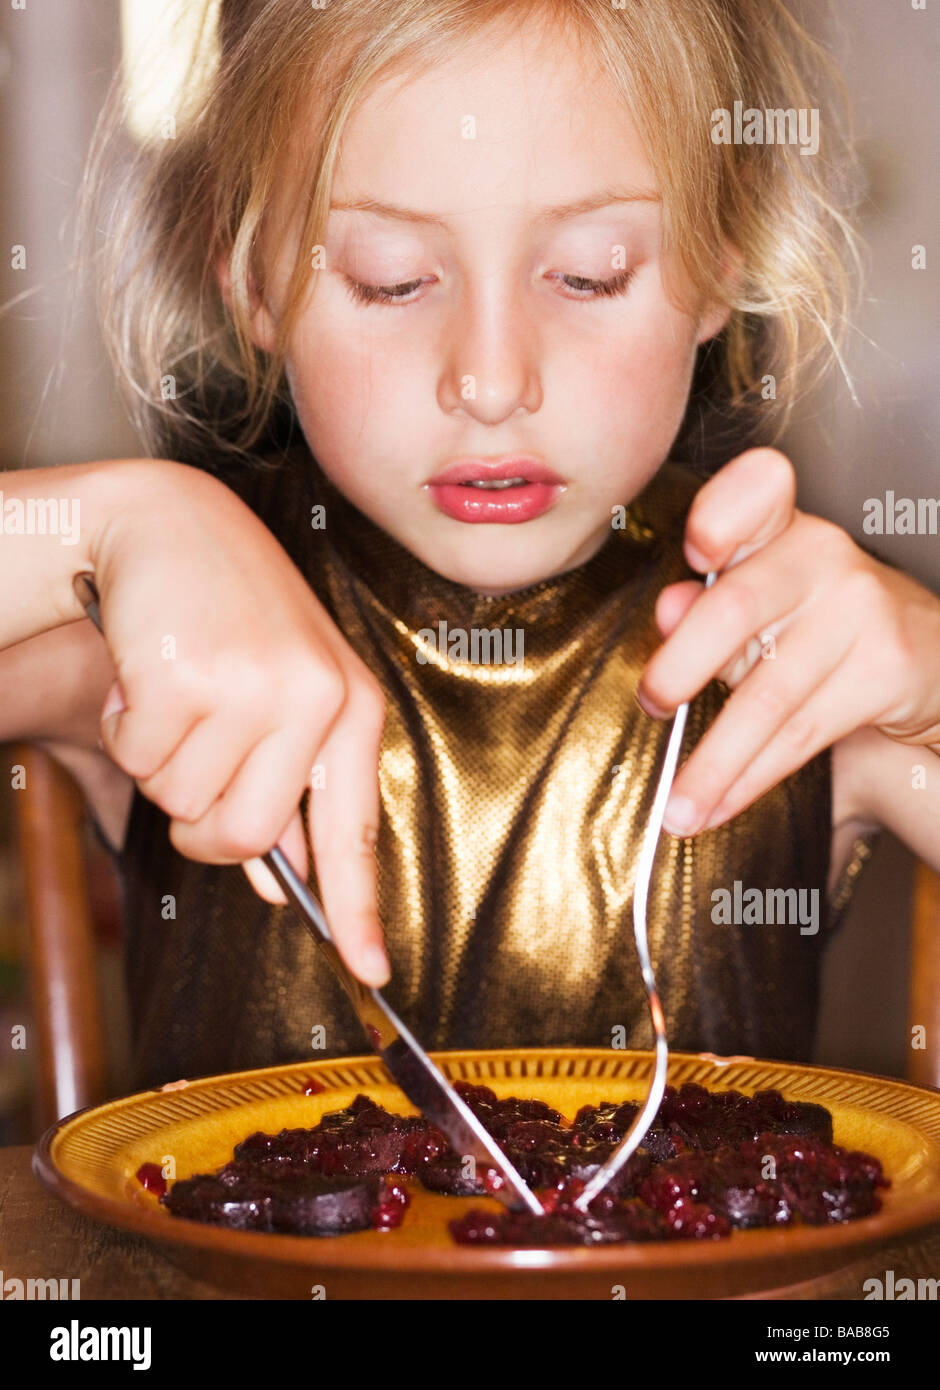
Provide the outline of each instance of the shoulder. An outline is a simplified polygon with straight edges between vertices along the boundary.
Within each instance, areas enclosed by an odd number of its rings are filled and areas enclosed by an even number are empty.
[[[238,496],[267,527],[299,568],[307,570],[316,523],[313,509],[324,502],[324,477],[304,440],[297,443],[265,452],[245,462],[225,462],[213,471],[216,478]]]
[[[314,472],[313,460],[305,446],[294,445],[287,448],[267,451],[245,460],[224,461],[211,470],[218,480],[233,491],[259,515],[270,513],[280,502],[298,494],[300,481]]]

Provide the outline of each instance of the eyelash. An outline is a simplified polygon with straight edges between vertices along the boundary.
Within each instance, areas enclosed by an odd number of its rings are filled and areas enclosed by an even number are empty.
[[[572,280],[581,282],[579,288],[589,289],[592,293],[584,297],[615,297],[623,294],[630,287],[635,275],[635,270],[631,269],[622,272],[608,280],[602,280],[598,281],[572,275],[562,276],[563,280]],[[569,285],[571,289],[577,288]]]
[[[390,286],[375,286],[363,284],[347,278],[347,286],[350,297],[359,302],[369,304],[400,305],[413,302],[409,297],[422,285],[421,279]],[[609,280],[595,280],[573,275],[563,275],[559,279],[580,282],[567,288],[574,290],[586,290],[590,293],[576,293],[575,298],[587,300],[604,297],[615,297],[626,293],[636,272],[632,269],[620,273]]]

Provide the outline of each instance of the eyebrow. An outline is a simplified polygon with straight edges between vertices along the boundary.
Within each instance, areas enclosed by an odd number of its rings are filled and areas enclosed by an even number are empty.
[[[660,196],[650,191],[616,190],[606,190],[570,203],[543,208],[534,217],[535,223],[550,224],[588,213],[618,203],[661,202]],[[448,230],[448,222],[438,215],[385,203],[366,196],[330,203],[330,211],[363,211],[398,220],[433,225]]]

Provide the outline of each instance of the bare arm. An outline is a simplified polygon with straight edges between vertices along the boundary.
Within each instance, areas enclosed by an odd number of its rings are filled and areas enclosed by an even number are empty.
[[[139,494],[139,505],[146,508],[148,484],[158,476],[161,464],[145,460],[118,460],[0,474],[4,513],[4,530],[0,538],[0,591],[5,599],[0,607],[0,650],[84,617],[84,611],[72,588],[73,576],[83,570],[94,571],[102,536],[120,510],[131,468]]]
[[[161,465],[147,460],[118,460],[0,474],[5,522],[0,544],[0,672],[0,741],[24,740],[40,743],[75,775],[102,830],[115,847],[121,846],[134,783],[99,747],[99,718],[105,695],[116,674],[106,645],[86,617],[72,589],[72,577],[81,570],[94,571],[101,540],[121,507],[127,479],[133,474],[143,506]]]
[[[116,676],[106,644],[87,618],[36,635],[0,652],[0,688],[4,693],[0,712],[0,741],[30,741],[40,743],[75,777],[101,830],[115,849],[122,847],[134,782],[99,747],[99,718],[106,691]]]
[[[883,827],[890,830],[935,872],[940,872],[940,757],[928,747],[900,743],[871,728],[860,729],[833,745],[833,875],[837,877],[845,862],[854,836],[869,828]]]

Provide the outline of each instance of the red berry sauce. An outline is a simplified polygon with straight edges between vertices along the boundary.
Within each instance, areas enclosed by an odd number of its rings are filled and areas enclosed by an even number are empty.
[[[138,1180],[146,1190],[152,1192],[160,1198],[167,1192],[167,1181],[163,1174],[161,1165],[152,1162],[142,1164],[135,1173]]]

